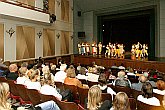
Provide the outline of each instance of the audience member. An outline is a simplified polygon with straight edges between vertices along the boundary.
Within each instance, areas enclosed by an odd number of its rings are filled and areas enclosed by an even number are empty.
[[[113,85],[118,86],[131,87],[131,82],[126,78],[125,77],[125,72],[124,71],[120,71],[119,73],[118,71],[118,78],[117,76],[116,81],[115,79]]]
[[[21,84],[26,85],[26,82],[29,81],[30,81],[30,80],[27,75],[27,70],[28,72],[27,68],[23,67],[21,67],[18,72],[19,72],[19,76],[16,81],[18,83],[16,84]]]
[[[58,100],[62,100],[62,95],[61,95],[57,92],[56,88],[53,87],[52,84],[51,74],[50,74],[45,78],[44,79],[44,85],[42,86],[40,91],[42,94],[51,95],[55,96]]]
[[[18,73],[17,72],[18,68],[16,64],[12,64],[9,66],[9,71],[11,72],[7,74],[6,78],[10,80],[15,80],[15,82],[18,77]]]
[[[81,82],[82,81],[79,81],[76,77],[75,79],[76,76],[74,67],[71,67],[66,70],[67,76],[64,81],[64,84],[77,86],[82,88],[83,86]]]
[[[95,85],[91,87],[88,92],[88,96],[87,109],[90,110],[109,110],[111,107],[112,106],[109,100],[105,100],[104,102],[101,101],[102,97],[101,93],[102,95],[102,93],[101,89],[96,85]]]
[[[56,73],[56,65],[51,65],[51,69],[50,71],[54,76]]]
[[[153,88],[154,86],[155,88],[155,82],[151,81],[149,81],[147,77],[149,77],[145,75],[147,74],[142,74],[144,75],[139,76],[139,83],[133,83],[132,85],[132,89],[134,89],[138,91],[142,91],[141,90],[143,83],[148,82],[150,82]]]
[[[37,68],[36,70],[32,70],[31,76],[30,77],[30,81],[27,82],[26,85],[28,89],[35,89],[40,90],[41,89],[41,85],[40,82],[37,81],[37,79],[39,76],[39,71]]]
[[[86,75],[87,69],[84,67],[80,67],[79,74],[75,77],[78,79],[83,79],[87,80],[87,76]]]
[[[165,82],[162,80],[158,80],[156,83],[157,89],[153,89],[153,92],[157,94],[164,95],[165,95]]]
[[[117,95],[116,95],[114,100],[113,101],[113,105],[110,110],[131,110],[130,107],[129,99],[126,93],[122,92],[118,92]]]
[[[142,88],[141,92],[142,90],[142,95],[140,95],[137,97],[137,101],[138,100],[142,102],[147,104],[156,106],[160,106],[160,104],[159,100],[155,97],[153,97],[153,89],[152,85],[148,82],[144,82],[146,83],[143,83]]]
[[[64,82],[65,78],[67,77],[67,73],[65,71],[67,67],[67,65],[65,64],[61,64],[60,69],[60,71],[59,71],[55,74],[54,81],[59,82],[65,83]]]
[[[88,73],[86,73],[87,75],[87,80],[93,82],[98,82],[99,75],[97,73],[97,68],[95,67],[91,68],[93,67],[89,67],[88,69]]]

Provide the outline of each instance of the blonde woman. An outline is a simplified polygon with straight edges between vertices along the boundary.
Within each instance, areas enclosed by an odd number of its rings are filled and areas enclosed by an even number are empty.
[[[114,101],[113,102],[113,107],[109,110],[132,110],[130,108],[129,99],[126,93],[122,92],[118,92],[116,96],[115,97]]]
[[[109,110],[111,108],[111,104],[109,100],[107,100],[103,102],[101,101],[102,99],[102,94],[101,96],[102,92],[101,89],[96,85],[95,85],[91,87],[88,92],[88,96],[87,107],[88,110]]]
[[[9,85],[6,83],[0,83],[0,110],[11,110],[11,106],[10,103],[7,102],[7,101],[9,94]]]

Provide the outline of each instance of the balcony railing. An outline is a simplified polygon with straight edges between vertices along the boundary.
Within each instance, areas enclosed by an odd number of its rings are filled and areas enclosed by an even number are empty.
[[[29,9],[41,12],[49,14],[48,10],[45,10],[41,8],[29,5],[15,0],[0,0],[0,2],[4,2],[7,3],[18,6]]]

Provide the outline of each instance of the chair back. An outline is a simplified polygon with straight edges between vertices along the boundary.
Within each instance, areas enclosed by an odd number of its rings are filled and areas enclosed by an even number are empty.
[[[129,98],[130,106],[131,110],[136,110],[136,100],[133,98]]]
[[[57,103],[58,107],[59,105],[60,110],[78,110],[78,107],[76,103],[72,102],[67,102],[58,100],[57,98],[52,95],[47,95],[41,94],[41,99],[43,102],[52,100]]]
[[[80,80],[82,84],[88,84],[87,81],[88,80],[83,79],[79,79],[79,82]]]
[[[30,99],[30,100],[34,106],[38,104],[42,103],[39,91],[35,89],[27,89],[27,93]]]
[[[112,95],[108,93],[102,93],[102,101],[109,100],[111,103],[112,101]]]
[[[17,96],[19,96],[19,92],[18,91],[20,90],[17,90],[16,85],[14,80],[7,80],[7,81],[9,85],[10,91],[12,94],[12,95]]]
[[[20,84],[16,84],[16,87],[20,96],[22,100],[21,102],[24,104],[25,103],[31,104],[30,99],[27,93],[27,89],[25,85]]]
[[[89,89],[82,88],[78,87],[78,92],[80,100],[81,105],[84,105],[85,103],[85,99],[88,98],[88,93]]]
[[[133,98],[136,99],[137,99],[138,96],[142,94],[142,92],[140,91],[134,90],[136,89],[131,89]]]
[[[7,79],[6,78],[1,76],[0,78],[0,82],[7,82]]]
[[[137,110],[164,110],[164,108],[160,106],[155,106],[143,103],[144,102],[138,101],[137,102]]]
[[[64,84],[65,91],[67,89],[71,90],[71,91],[73,95],[73,99],[75,100],[79,99],[78,96],[78,91],[77,86]]]
[[[55,82],[56,87],[60,89],[60,92],[64,91],[64,87],[62,82]]]
[[[132,93],[131,95],[131,89],[128,87],[118,86],[114,86],[113,90],[117,93],[120,92],[125,92],[129,98],[130,96],[131,98]]]
[[[98,82],[87,81],[89,88],[93,86],[94,85],[98,85]]]

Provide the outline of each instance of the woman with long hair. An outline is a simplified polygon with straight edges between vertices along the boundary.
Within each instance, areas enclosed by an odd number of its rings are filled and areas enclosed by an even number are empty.
[[[129,98],[128,97],[126,93],[122,92],[118,92],[117,95],[116,95],[114,100],[113,101],[113,107],[109,110],[130,110]]]
[[[95,85],[91,87],[88,92],[88,96],[87,109],[90,110],[109,110],[111,106],[111,104],[109,100],[104,100],[106,101],[102,102],[102,92],[100,88],[96,85]]]
[[[11,110],[11,106],[10,103],[7,102],[8,97],[10,92],[9,91],[9,85],[6,83],[0,83],[0,110]]]

